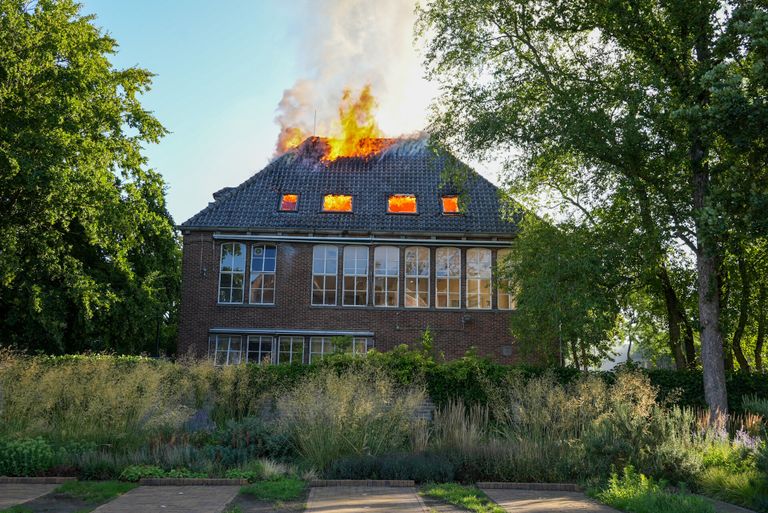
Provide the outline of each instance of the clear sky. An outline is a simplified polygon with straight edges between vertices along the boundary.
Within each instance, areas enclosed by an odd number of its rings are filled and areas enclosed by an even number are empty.
[[[141,66],[156,74],[151,91],[144,95],[142,103],[172,132],[159,143],[145,149],[151,167],[162,173],[168,185],[168,205],[175,222],[181,223],[209,204],[213,192],[223,187],[237,185],[265,166],[272,156],[279,128],[275,121],[277,107],[286,89],[292,88],[298,79],[310,79],[315,85],[313,104],[333,103],[333,94],[340,94],[341,84],[358,87],[364,82],[374,82],[374,94],[381,94],[380,122],[388,137],[424,128],[429,101],[436,90],[422,79],[421,59],[412,47],[413,0],[232,0],[225,2],[194,0],[83,0],[83,14],[96,14],[95,24],[110,33],[119,42],[118,54],[112,58],[116,67]],[[324,106],[333,113],[335,107]]]

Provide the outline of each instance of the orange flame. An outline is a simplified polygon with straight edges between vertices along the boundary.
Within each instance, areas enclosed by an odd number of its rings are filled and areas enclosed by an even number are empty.
[[[378,105],[371,91],[371,87],[368,83],[361,91],[359,97],[355,98],[351,89],[344,89],[338,111],[339,116],[337,129],[325,140],[327,148],[322,158],[326,163],[341,157],[360,157],[367,158],[383,150],[395,141],[383,139],[383,133],[378,126],[373,113]],[[309,135],[302,127],[284,125],[278,137],[277,148],[277,155],[289,150],[298,147]]]
[[[324,196],[323,203],[323,211],[334,212],[352,212],[352,196],[348,195],[342,195],[328,194]]]
[[[416,197],[413,195],[393,195],[388,198],[388,211],[391,213],[416,213],[417,211]]]
[[[449,214],[454,213],[460,213],[459,207],[458,198],[457,196],[442,196],[442,203],[443,213]]]

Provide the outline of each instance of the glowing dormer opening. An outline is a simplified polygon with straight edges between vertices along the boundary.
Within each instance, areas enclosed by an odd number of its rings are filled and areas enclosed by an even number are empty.
[[[330,194],[326,194],[323,199],[323,205],[322,210],[325,212],[352,212],[352,204],[353,200],[351,195]]]
[[[451,196],[442,196],[441,200],[442,202],[442,210],[443,214],[452,215],[460,214],[461,212],[459,206],[458,196],[453,195]]]
[[[298,208],[299,194],[283,194],[281,197],[280,207],[280,211],[287,212],[296,212]]]
[[[412,194],[396,194],[394,195],[390,195],[388,199],[388,213],[407,214],[417,214],[417,205],[416,196]]]

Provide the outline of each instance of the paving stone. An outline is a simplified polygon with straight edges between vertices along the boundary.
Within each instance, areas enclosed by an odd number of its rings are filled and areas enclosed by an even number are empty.
[[[92,513],[220,513],[224,508],[237,494],[240,487],[236,486],[141,486],[95,509]]]
[[[29,501],[41,496],[49,493],[60,485],[54,484],[34,484],[13,483],[9,484],[0,484],[0,510]]]
[[[332,487],[320,487],[311,489],[305,513],[350,513],[363,511],[367,513],[427,513],[425,506],[414,487],[373,487],[351,486],[336,486]]]
[[[615,509],[598,503],[579,492],[532,490],[500,489],[493,489],[487,488],[482,490],[493,500],[510,513],[555,513],[566,512],[595,513],[618,513]]]

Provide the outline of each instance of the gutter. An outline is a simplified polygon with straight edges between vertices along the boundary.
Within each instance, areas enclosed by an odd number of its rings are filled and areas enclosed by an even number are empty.
[[[362,237],[340,236],[314,236],[292,235],[257,235],[245,234],[213,233],[213,240],[230,240],[276,242],[321,243],[359,245],[395,244],[414,244],[430,246],[445,246],[449,245],[456,246],[487,247],[508,247],[512,244],[510,240],[447,239],[438,239],[432,238],[426,239],[379,237],[372,236]]]

